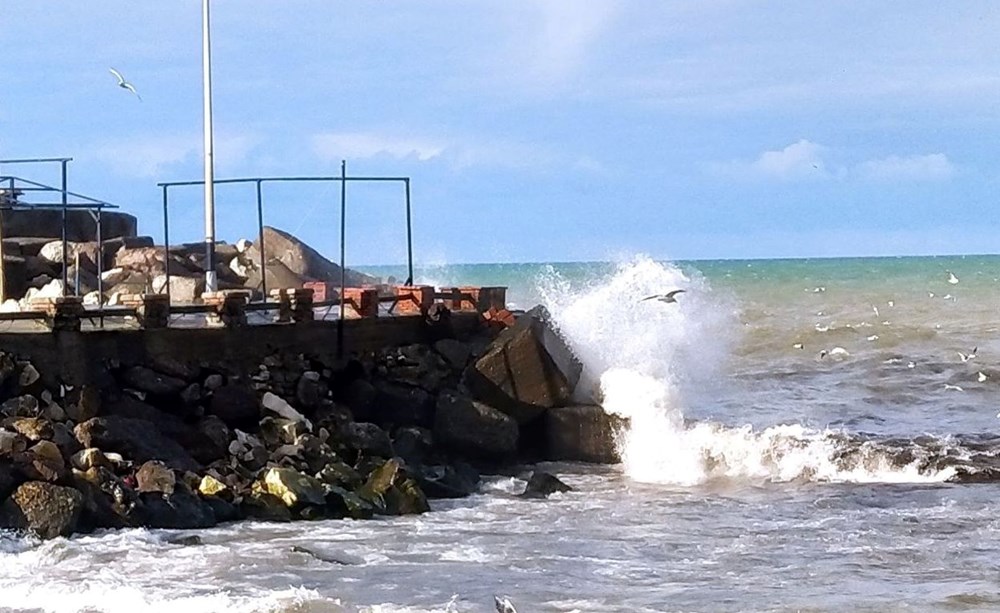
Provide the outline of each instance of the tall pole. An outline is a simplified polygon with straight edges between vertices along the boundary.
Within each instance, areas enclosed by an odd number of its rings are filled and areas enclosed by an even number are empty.
[[[203,95],[204,107],[203,111],[204,121],[204,189],[205,229],[206,256],[205,269],[205,290],[210,293],[217,290],[215,246],[214,176],[214,146],[212,116],[211,55],[210,32],[210,0],[203,0]]]

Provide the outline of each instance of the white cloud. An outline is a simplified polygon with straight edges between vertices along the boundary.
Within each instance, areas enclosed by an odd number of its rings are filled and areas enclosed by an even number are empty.
[[[871,160],[861,163],[857,168],[860,175],[869,179],[881,181],[894,181],[898,180],[917,181],[940,181],[947,180],[954,176],[956,169],[943,152],[934,154],[903,156],[892,155],[884,158]]]
[[[105,141],[97,145],[91,155],[95,158],[107,164],[119,175],[147,179],[164,179],[166,173],[176,171],[184,165],[202,161],[204,139],[200,133],[156,135],[146,137]],[[215,135],[215,162],[217,175],[238,171],[259,141],[258,137],[249,134],[229,135]]]
[[[542,24],[534,40],[527,47],[529,54],[527,67],[533,77],[540,79],[563,79],[575,73],[585,62],[594,44],[613,21],[613,16],[619,9],[618,3],[607,0],[591,1],[583,4],[576,0],[548,0],[539,4],[542,20]],[[523,44],[523,40],[519,40],[517,44]]]
[[[401,159],[414,158],[420,161],[426,161],[439,157],[445,149],[445,145],[436,141],[402,138],[371,133],[358,132],[354,133],[326,133],[313,136],[312,140],[313,150],[319,157],[329,160],[337,160],[349,158],[370,158],[380,156],[387,156]]]
[[[731,177],[744,179],[761,178],[784,180],[827,178],[829,174],[822,156],[824,149],[821,145],[802,139],[779,150],[764,151],[753,161],[738,160],[714,164],[710,167],[715,173]]]

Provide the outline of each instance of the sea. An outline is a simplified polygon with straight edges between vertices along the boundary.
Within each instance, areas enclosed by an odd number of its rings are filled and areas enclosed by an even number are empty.
[[[1000,256],[975,256],[667,262],[639,255],[616,262],[454,265],[418,268],[417,282],[439,285],[506,285],[512,309],[543,305],[585,366],[577,397],[629,418],[632,427],[619,438],[622,463],[608,466],[562,463],[527,466],[484,479],[479,492],[463,500],[433,501],[431,512],[420,516],[280,524],[244,522],[201,531],[119,530],[41,542],[8,534],[0,537],[0,612],[494,612],[494,595],[508,596],[518,612],[780,611],[785,612],[1000,611],[1000,303]],[[526,477],[536,468],[552,472],[574,489],[543,500],[519,499]],[[372,267],[367,272],[404,279],[407,271],[398,267]],[[644,298],[683,288],[674,303]],[[183,546],[176,539],[196,533],[202,543]]]

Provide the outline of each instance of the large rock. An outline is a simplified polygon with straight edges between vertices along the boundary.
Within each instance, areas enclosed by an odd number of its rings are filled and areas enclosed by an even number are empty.
[[[144,366],[134,366],[125,371],[123,377],[124,383],[134,389],[154,395],[167,395],[180,393],[187,385],[184,380],[157,372]]]
[[[326,505],[325,490],[322,483],[316,479],[290,468],[269,468],[255,485],[262,491],[278,497],[289,509],[300,509],[307,505],[322,506]]]
[[[231,427],[248,429],[258,422],[261,414],[259,401],[255,393],[248,387],[237,384],[231,384],[220,387],[214,391],[208,407],[208,411],[222,420],[227,426]]]
[[[546,459],[556,461],[578,461],[596,463],[616,463],[620,461],[615,438],[627,427],[627,419],[606,413],[600,406],[580,405],[549,409],[545,415],[546,451]]]
[[[199,463],[177,442],[164,434],[152,423],[145,420],[115,416],[96,417],[77,425],[74,431],[77,438],[84,447],[97,447],[106,451],[114,451],[136,461],[160,460],[172,468],[195,471],[199,468]]]
[[[433,422],[433,399],[429,393],[423,389],[404,384],[381,381],[376,384],[376,394],[374,400],[375,413],[374,417],[376,422],[390,427],[413,426],[420,426],[429,427]]]
[[[549,322],[545,310],[538,307],[520,317],[515,325],[501,333],[482,356],[466,369],[465,379],[476,398],[510,415],[520,424],[528,423],[538,417],[548,408],[565,405],[569,402],[582,369],[581,365]]]
[[[524,498],[547,498],[550,494],[572,491],[573,488],[564,483],[552,474],[543,471],[535,470],[527,482],[525,490],[520,496]]]
[[[266,262],[263,276],[260,271],[259,259],[245,263],[247,275],[243,285],[249,289],[260,289],[262,285],[262,277],[266,282],[268,290],[279,288],[301,288],[305,279],[291,270],[280,261],[274,260]],[[251,249],[252,254],[259,258],[258,253]]]
[[[217,521],[212,506],[194,494],[182,488],[170,494],[164,494],[157,492],[140,493],[139,498],[141,505],[137,510],[143,526],[153,528],[186,529],[207,528],[216,525]]]
[[[68,536],[75,531],[83,504],[83,497],[76,489],[40,482],[32,481],[20,485],[13,494],[0,508],[0,524],[4,527],[31,531],[44,539],[50,539],[59,536]]]
[[[169,279],[169,291],[171,302],[182,303],[200,303],[202,295],[205,291],[205,280],[203,275],[190,273],[186,275],[172,274]],[[152,277],[152,292],[157,293],[167,293],[167,278],[165,273]]]
[[[473,457],[488,459],[506,459],[517,453],[519,429],[516,421],[504,413],[483,403],[445,391],[439,396],[434,427],[434,438],[440,443]]]
[[[265,225],[263,232],[265,265],[269,265],[273,261],[279,262],[297,276],[309,280],[316,280],[334,284],[339,287],[341,280],[341,267],[325,258],[318,252],[289,233]],[[346,286],[355,287],[377,283],[379,279],[348,269],[346,273]],[[251,245],[246,252],[247,260],[259,263],[258,245]]]
[[[143,463],[136,472],[136,478],[137,488],[140,493],[151,492],[160,492],[168,495],[174,493],[177,483],[176,476],[173,471],[160,461],[153,460]]]
[[[58,209],[17,209],[1,211],[4,236],[17,237],[34,237],[52,240],[62,238],[62,227],[63,211]],[[78,242],[96,240],[96,225],[90,211],[69,209],[66,213],[66,228],[67,240]],[[104,211],[102,215],[102,238],[107,239],[118,237],[136,237],[137,217],[122,212]]]

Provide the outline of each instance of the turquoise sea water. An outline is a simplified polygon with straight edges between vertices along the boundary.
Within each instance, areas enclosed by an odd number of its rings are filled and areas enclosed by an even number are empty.
[[[469,500],[436,502],[430,515],[386,520],[234,525],[201,532],[203,546],[174,546],[167,531],[123,531],[40,543],[0,537],[0,611],[398,611],[481,612],[493,610],[493,593],[508,593],[521,612],[714,611],[997,611],[1000,603],[1000,256],[660,262],[641,256],[615,263],[461,265],[417,269],[417,281],[437,285],[505,285],[514,307],[544,304],[586,367],[576,396],[631,418],[632,429],[619,441],[624,461],[616,466],[546,465],[576,489],[541,502],[514,497],[525,484],[521,475],[490,478]],[[298,545],[351,563],[335,567],[294,551]],[[674,305],[641,298],[674,288],[686,289]],[[403,267],[375,267],[365,271],[405,279]]]

